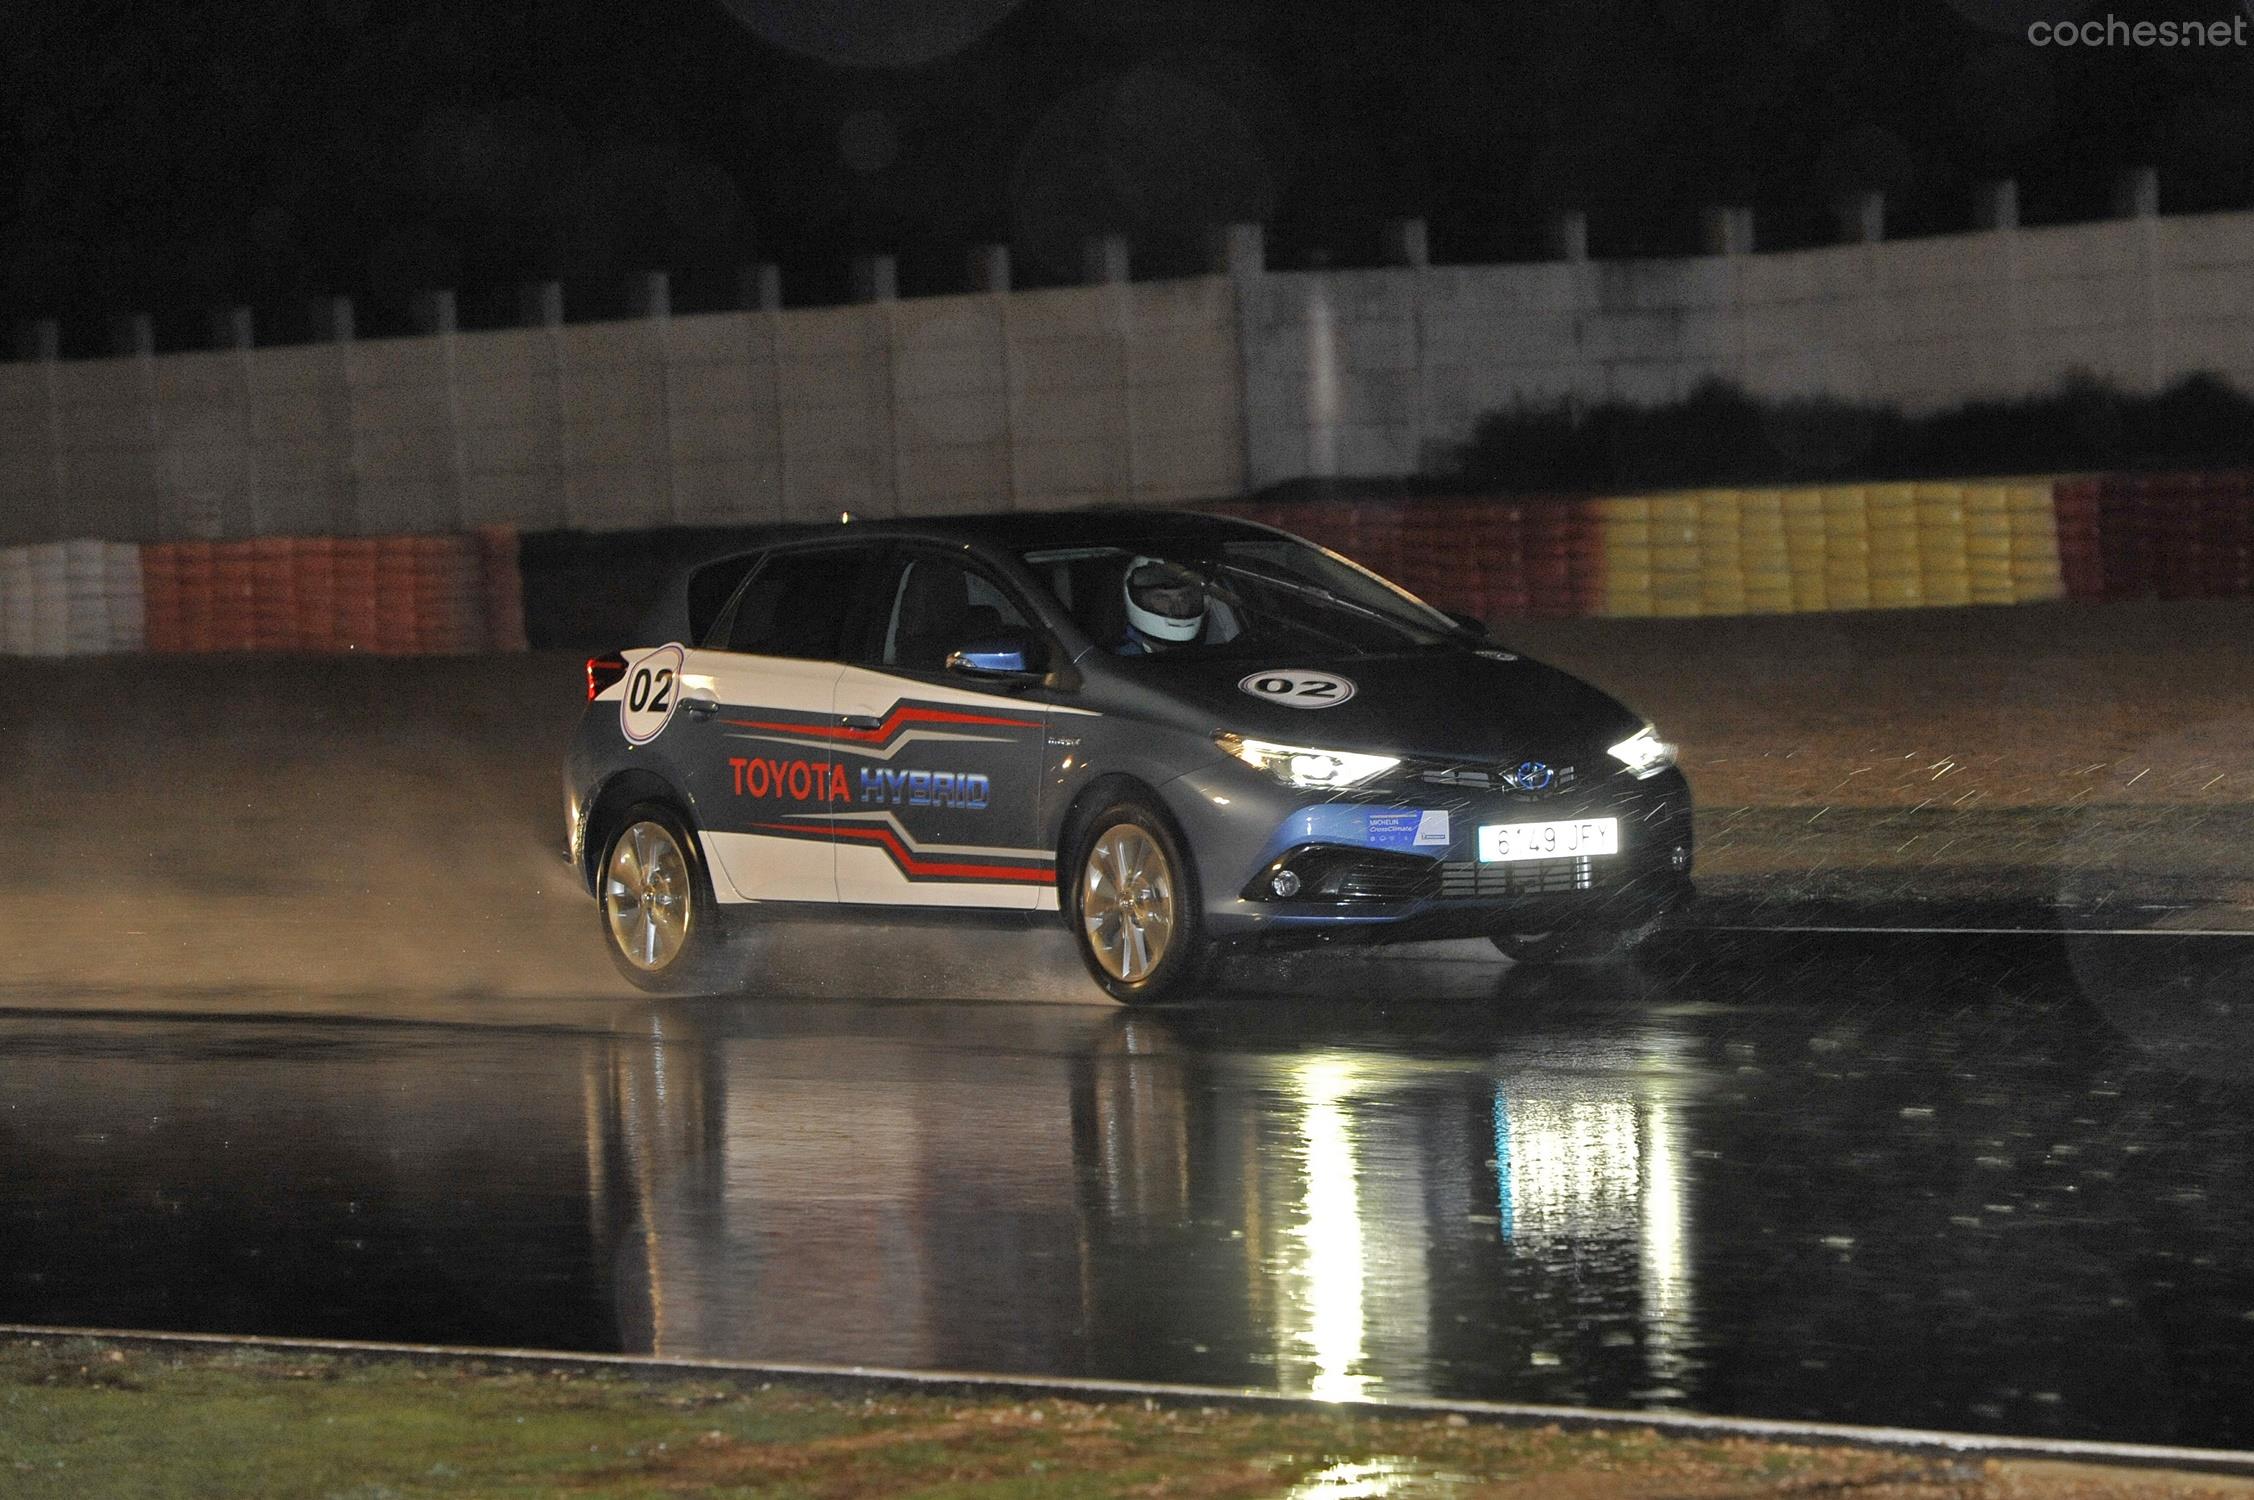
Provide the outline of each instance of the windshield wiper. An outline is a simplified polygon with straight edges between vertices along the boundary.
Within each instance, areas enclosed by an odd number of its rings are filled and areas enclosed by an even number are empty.
[[[1318,584],[1287,576],[1268,573],[1231,562],[1219,562],[1215,565],[1221,570],[1275,585],[1302,595],[1310,596],[1401,630],[1407,630],[1407,623],[1370,606],[1343,597]]]
[[[1410,638],[1421,649],[1436,649],[1454,640],[1489,641],[1488,633],[1470,627],[1440,612],[1435,624],[1441,629],[1436,639],[1420,640],[1414,623],[1355,600],[1349,599],[1308,580],[1272,574],[1231,562],[1215,562],[1214,567],[1279,586],[1296,593],[1317,598],[1346,610],[1379,622]]]

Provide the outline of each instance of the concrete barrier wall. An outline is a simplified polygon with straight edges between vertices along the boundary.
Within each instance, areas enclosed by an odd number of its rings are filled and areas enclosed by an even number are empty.
[[[1765,395],[1829,394],[1931,410],[1972,397],[2040,393],[2080,369],[2141,392],[2204,369],[2254,390],[2254,213],[2132,219],[1794,252],[1632,261],[1273,273],[1242,265],[1230,276],[200,353],[0,364],[0,545],[90,535],[144,540],[441,532],[492,524],[609,529],[1113,503],[1205,501],[1307,476],[1395,476],[1440,468],[1487,411],[1565,397],[1663,403],[1719,376]]]
[[[91,533],[140,540],[448,532],[487,524],[604,529],[831,518],[844,508],[875,516],[1142,501],[1162,505],[1240,491],[1245,482],[1235,300],[1226,280],[1196,279],[789,311],[732,313],[208,353],[0,365],[0,543]]]
[[[2154,391],[2188,372],[2211,371],[2254,389],[2254,214],[2126,219],[1791,252],[1640,261],[1422,267],[1272,275],[1243,283],[1249,480],[1254,487],[1304,477],[1395,475],[1440,469],[1483,414],[1518,403],[1615,400],[1648,406],[1681,398],[1706,378],[1726,378],[1761,396],[1830,395],[1929,411],[1974,398],[2039,394],[2076,370],[2099,375],[2132,392]]]

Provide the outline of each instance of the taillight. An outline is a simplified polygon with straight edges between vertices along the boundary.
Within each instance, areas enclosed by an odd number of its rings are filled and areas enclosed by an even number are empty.
[[[625,674],[626,664],[623,658],[617,655],[589,657],[585,663],[588,701],[592,701],[609,687],[619,682]]]

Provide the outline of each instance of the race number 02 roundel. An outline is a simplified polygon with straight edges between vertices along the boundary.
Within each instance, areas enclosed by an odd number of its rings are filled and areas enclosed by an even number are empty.
[[[634,663],[624,679],[620,707],[621,732],[630,743],[639,745],[654,739],[667,727],[680,698],[680,676],[684,660],[684,650],[679,644],[669,644],[645,654]]]
[[[1321,709],[1344,703],[1355,695],[1355,684],[1348,678],[1329,672],[1278,669],[1252,673],[1239,681],[1238,688],[1249,695],[1296,709]]]

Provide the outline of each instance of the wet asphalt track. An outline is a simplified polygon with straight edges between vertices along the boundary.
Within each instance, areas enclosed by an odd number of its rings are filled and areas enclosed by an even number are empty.
[[[2254,940],[2159,936],[1860,936],[1699,932],[1671,939],[1644,967],[1536,973],[1450,955],[1333,956],[1248,968],[1203,1005],[1145,1014],[1087,1005],[793,997],[657,1003],[602,998],[488,1015],[469,997],[402,1015],[301,1015],[273,996],[176,1015],[49,1009],[20,993],[0,1016],[0,1320],[1149,1378],[1337,1394],[1427,1394],[2254,1447]]]
[[[211,658],[2,663],[0,870],[0,1320],[1239,1383],[1327,1395],[1413,1393],[2254,1447],[2254,741],[2246,606],[2232,602],[1703,621],[1560,621],[1514,627],[1513,640],[1594,677],[1678,732],[1701,805],[1698,925],[1637,970],[1512,972],[1480,945],[1242,965],[1206,1004],[1144,1016],[1098,1005],[1061,932],[998,935],[925,928],[779,930],[747,942],[744,999],[651,1005],[610,974],[586,899],[559,864],[555,763],[579,707],[577,660],[560,656],[405,662]],[[1979,931],[1820,934],[1831,926]]]

